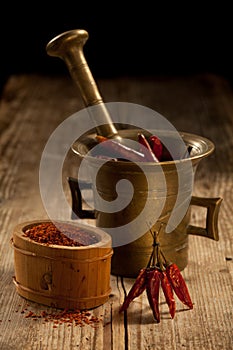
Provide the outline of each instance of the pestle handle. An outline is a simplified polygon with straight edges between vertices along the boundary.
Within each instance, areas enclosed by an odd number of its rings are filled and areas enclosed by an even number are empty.
[[[110,138],[120,138],[109,113],[105,105],[85,58],[83,51],[83,47],[89,37],[88,32],[82,29],[75,29],[62,33],[54,38],[47,44],[46,49],[48,55],[58,57],[64,60],[71,76],[78,88],[86,106],[97,106],[95,113],[91,113],[92,120],[96,126],[97,134]]]

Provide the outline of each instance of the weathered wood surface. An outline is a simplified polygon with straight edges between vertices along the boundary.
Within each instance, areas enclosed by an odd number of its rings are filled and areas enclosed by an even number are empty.
[[[0,350],[17,349],[43,350],[96,349],[116,350],[153,349],[177,350],[184,349],[212,350],[216,349],[227,350],[233,349],[233,214],[232,206],[233,196],[233,92],[229,83],[221,77],[210,75],[193,76],[186,78],[121,78],[113,80],[100,80],[98,84],[106,102],[116,101],[137,103],[151,108],[162,114],[179,130],[199,134],[212,140],[216,147],[215,152],[199,164],[195,179],[194,194],[206,197],[222,197],[223,201],[219,216],[219,230],[220,240],[217,242],[200,237],[190,236],[189,243],[189,265],[183,272],[195,304],[193,310],[187,310],[177,300],[177,311],[174,321],[170,319],[167,307],[162,296],[160,300],[161,318],[160,324],[154,323],[145,293],[135,300],[128,310],[127,315],[119,314],[119,307],[124,298],[124,291],[128,291],[132,284],[133,279],[111,277],[112,295],[107,303],[92,312],[103,319],[97,328],[60,325],[56,328],[49,322],[45,323],[41,320],[26,319],[21,312],[24,308],[39,312],[47,307],[29,302],[17,295],[12,279],[14,273],[13,250],[10,246],[10,240],[14,226],[20,222],[47,217],[40,196],[38,177],[40,159],[43,149],[50,135],[57,126],[70,115],[84,107],[76,88],[68,77],[26,76],[11,76],[2,94],[0,108],[0,220]],[[70,152],[64,165],[64,175],[75,176],[76,156]],[[204,211],[196,209],[191,216],[194,224],[204,226]],[[69,193],[64,183],[64,189]]]

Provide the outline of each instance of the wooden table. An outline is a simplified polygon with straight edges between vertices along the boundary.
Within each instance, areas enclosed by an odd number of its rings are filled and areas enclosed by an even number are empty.
[[[195,178],[194,194],[205,197],[222,197],[223,201],[220,209],[218,225],[220,238],[218,242],[201,237],[189,236],[189,263],[183,274],[189,288],[194,304],[193,310],[188,310],[177,299],[177,312],[173,321],[169,316],[167,306],[162,296],[160,300],[161,323],[155,324],[145,293],[133,301],[125,315],[118,312],[126,291],[132,286],[133,279],[111,276],[112,293],[107,303],[91,311],[96,316],[102,319],[96,328],[87,325],[83,327],[62,325],[54,326],[53,322],[45,322],[41,319],[25,318],[26,310],[38,313],[49,308],[25,300],[17,294],[13,283],[14,269],[13,250],[10,244],[13,229],[16,224],[33,219],[48,218],[41,200],[38,178],[39,165],[44,146],[52,132],[63,120],[84,107],[83,103],[70,77],[55,77],[31,75],[10,76],[6,84],[1,98],[0,111],[0,216],[1,220],[0,267],[0,346],[1,350],[20,349],[68,350],[73,349],[103,349],[110,350],[137,349],[194,350],[233,349],[233,213],[232,209],[233,193],[233,92],[229,82],[224,78],[213,75],[200,75],[185,77],[118,78],[113,80],[104,79],[98,81],[99,89],[107,102],[117,101],[137,103],[156,110],[164,116],[179,130],[194,133],[208,138],[213,141],[216,147],[215,152],[199,164]],[[70,152],[64,166],[64,175],[75,175],[76,156]],[[192,220],[194,224],[204,226],[204,216],[202,210],[192,210]],[[68,187],[64,187],[65,192],[69,195]]]

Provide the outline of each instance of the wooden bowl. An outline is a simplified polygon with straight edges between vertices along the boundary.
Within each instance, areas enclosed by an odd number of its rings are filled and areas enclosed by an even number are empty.
[[[26,230],[38,224],[52,222],[48,220],[40,220],[26,222],[19,224],[14,228],[11,242],[14,249],[14,264],[15,272],[14,281],[18,294],[27,299],[35,302],[58,308],[79,309],[90,309],[98,306],[104,303],[108,300],[111,290],[110,283],[111,257],[113,253],[111,237],[101,229],[79,223],[71,224],[72,228],[77,227],[83,230],[88,234],[97,237],[97,243],[84,246],[75,247],[71,246],[49,245],[44,243],[38,243],[25,235]]]

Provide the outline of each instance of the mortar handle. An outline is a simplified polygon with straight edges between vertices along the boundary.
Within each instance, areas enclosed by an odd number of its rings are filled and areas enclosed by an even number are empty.
[[[218,218],[220,207],[222,202],[222,198],[219,197],[215,198],[206,198],[202,197],[192,196],[190,204],[207,208],[206,223],[206,227],[204,228],[196,226],[190,225],[189,225],[187,229],[187,233],[190,234],[198,235],[207,237],[217,241],[219,240],[218,229]]]
[[[110,138],[115,137],[120,138],[102,98],[88,65],[83,52],[83,47],[89,37],[88,32],[82,29],[74,29],[60,34],[49,41],[46,47],[47,54],[51,56],[59,57],[64,60],[68,68],[70,75],[77,86],[84,101],[85,107],[94,106],[96,107],[89,110],[94,123],[96,127],[97,134]]]
[[[80,219],[95,219],[95,211],[93,210],[83,209],[82,206],[82,197],[81,190],[90,189],[92,189],[92,184],[88,182],[84,181],[81,181],[77,179],[72,177],[67,178],[71,193],[72,201],[72,211],[71,218],[74,219],[76,218],[76,214]]]

